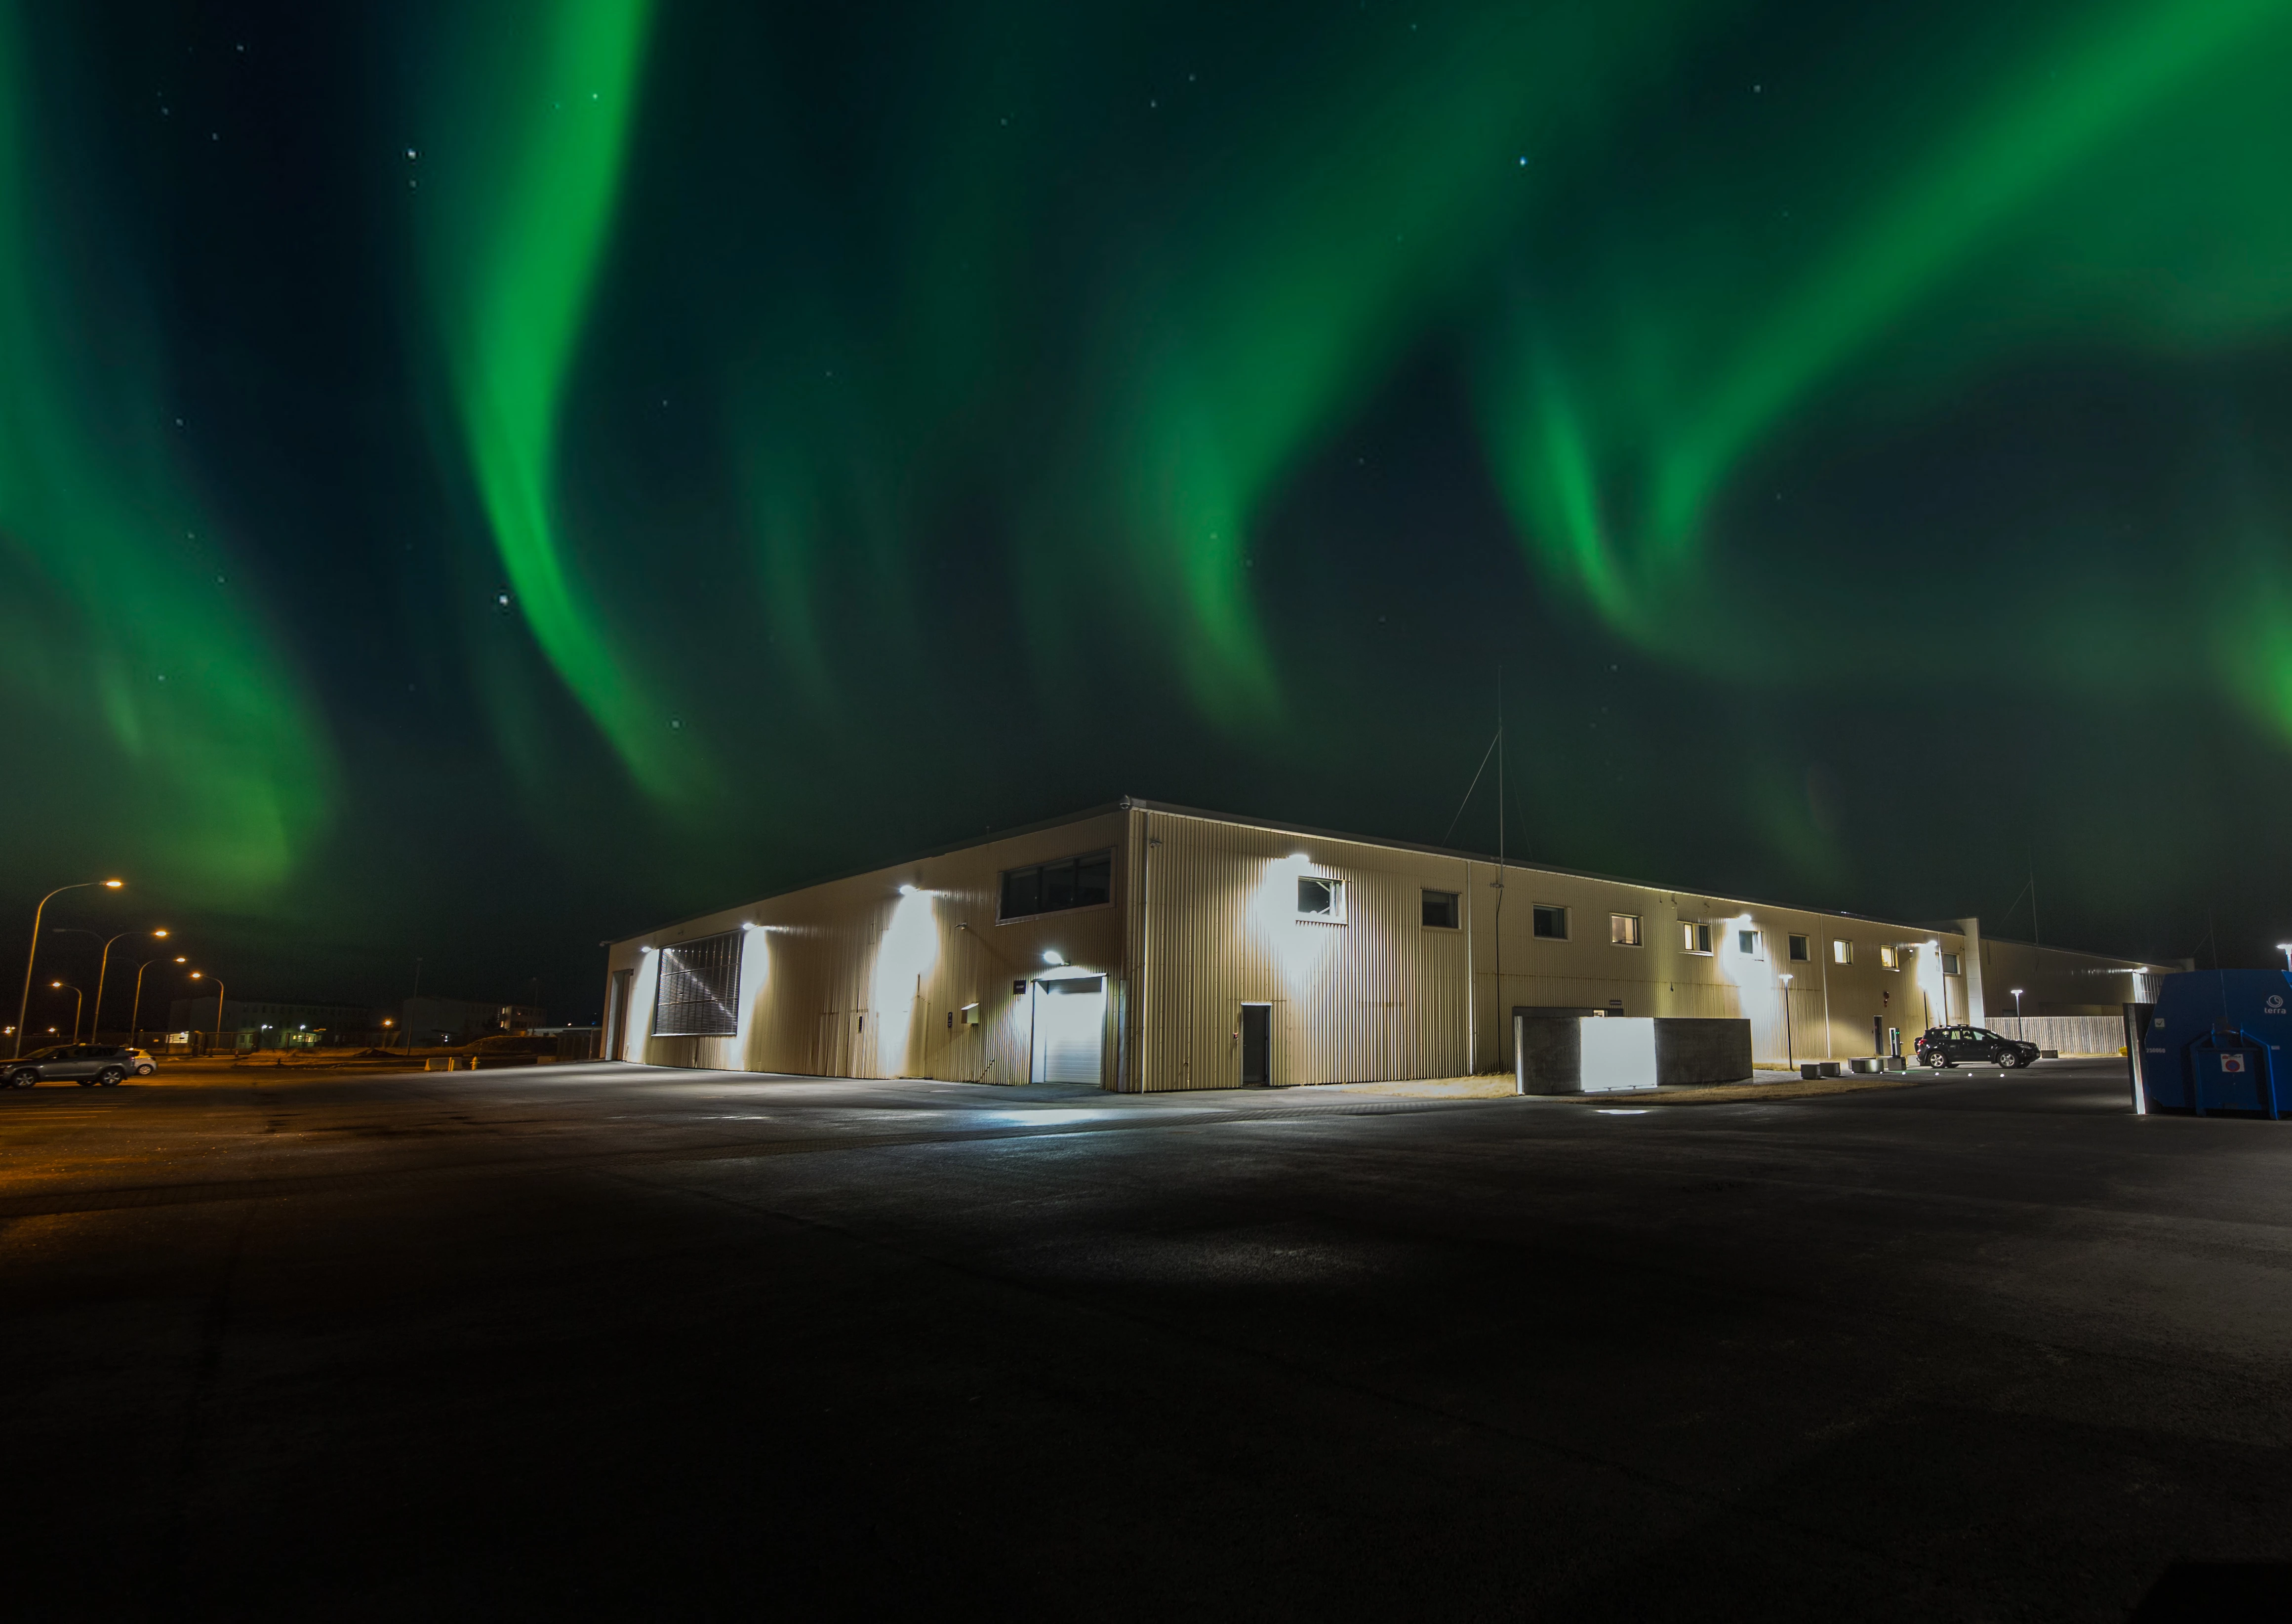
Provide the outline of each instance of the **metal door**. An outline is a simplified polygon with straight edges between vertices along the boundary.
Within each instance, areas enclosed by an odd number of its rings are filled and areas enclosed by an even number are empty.
[[[1271,1087],[1271,1006],[1265,1004],[1247,1004],[1240,1006],[1239,1026],[1240,1061],[1240,1082],[1243,1087]]]
[[[1037,1075],[1045,1082],[1101,1085],[1106,1000],[1104,977],[1046,980],[1039,983],[1037,1013],[1039,1053]]]

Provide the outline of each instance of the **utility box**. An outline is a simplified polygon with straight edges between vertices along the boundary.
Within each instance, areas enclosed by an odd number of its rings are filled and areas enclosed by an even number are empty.
[[[2216,1114],[2280,1119],[2292,1105],[2292,1074],[2287,1074],[2287,1047],[2292,1046],[2292,974],[2281,970],[2185,972],[2163,978],[2154,1006],[2128,1006],[2128,1038],[2136,1022],[2146,1022],[2137,1044],[2128,1043],[2128,1059],[2138,1111],[2200,1115]]]
[[[1662,1085],[1739,1082],[1753,1076],[1749,1022],[1739,1019],[1605,1017],[1589,1014],[1532,1012],[1524,1006],[1514,1010],[1515,1082],[1522,1094],[1577,1094],[1650,1088]]]

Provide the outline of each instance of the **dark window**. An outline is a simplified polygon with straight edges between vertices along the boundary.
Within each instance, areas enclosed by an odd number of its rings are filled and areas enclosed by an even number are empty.
[[[1811,956],[1809,937],[1794,933],[1788,939],[1788,957],[1795,962],[1807,962]]]
[[[1458,927],[1458,893],[1424,889],[1422,893],[1422,924],[1427,927],[1454,929]]]
[[[1003,876],[999,917],[1005,921],[1110,902],[1111,852],[1101,852],[1007,871]]]
[[[1007,918],[1027,917],[1042,911],[1040,904],[1041,869],[1038,866],[1005,872],[1004,877],[1001,917]]]
[[[1341,918],[1341,881],[1324,877],[1304,877],[1297,880],[1297,914],[1303,917],[1334,920]]]
[[[657,1036],[730,1036],[738,1031],[737,1005],[743,932],[736,931],[661,949],[652,1032]]]
[[[1533,934],[1539,939],[1567,940],[1567,909],[1562,907],[1535,905],[1533,909]]]

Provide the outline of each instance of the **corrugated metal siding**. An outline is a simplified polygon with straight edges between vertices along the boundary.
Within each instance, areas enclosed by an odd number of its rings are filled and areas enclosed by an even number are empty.
[[[1029,1081],[1032,1061],[1028,994],[1012,992],[1046,971],[1043,952],[1054,948],[1073,966],[1109,976],[1109,1063],[1120,1064],[1123,959],[1125,814],[1112,813],[860,876],[691,921],[644,940],[655,948],[749,925],[743,945],[741,1030],[732,1038],[654,1038],[649,1030],[656,951],[635,957],[631,1054],[666,1065],[867,1078],[905,1076],[996,1083]],[[1004,869],[1111,847],[1118,852],[1113,902],[1004,924],[996,918]],[[964,1006],[980,1005],[980,1025],[962,1022]],[[614,963],[626,963],[638,944],[624,944]]]
[[[1144,1083],[1151,1090],[1236,1087],[1239,1080],[1239,1016],[1246,1002],[1272,1006],[1272,1078],[1277,1086],[1453,1073],[1463,1062],[1465,991],[1461,932],[1427,932],[1421,925],[1420,890],[1430,883],[1452,890],[1462,884],[1463,863],[1158,812],[1139,813],[1153,844],[1139,936],[1149,994],[1143,1014]],[[1302,873],[1344,881],[1345,922],[1298,921],[1294,883]],[[1300,866],[1287,860],[1301,850],[1315,860]]]
[[[1473,1060],[1484,1072],[1510,1064],[1509,1012],[1514,1006],[1619,1007],[1625,1014],[1744,1017],[1763,1064],[1871,1053],[1873,1015],[1912,1036],[1948,1006],[1965,1020],[1965,978],[1940,976],[1928,941],[1959,953],[1960,937],[1832,915],[1748,904],[1508,865],[1501,894],[1495,864],[1141,808],[1135,845],[1147,868],[1131,949],[1150,990],[1138,1018],[1143,1087],[1161,1090],[1239,1086],[1238,1013],[1245,1002],[1272,1005],[1272,1076],[1279,1086],[1460,1074]],[[1301,872],[1344,879],[1349,897],[1344,925],[1296,920],[1293,879]],[[1425,928],[1419,906],[1423,889],[1459,892],[1463,930]],[[1568,909],[1565,940],[1534,935],[1536,904]],[[1612,914],[1639,917],[1641,945],[1616,945],[1610,937]],[[1682,925],[1709,924],[1713,952],[1688,951]],[[1879,966],[1881,945],[1903,947],[1900,969]],[[1852,965],[1832,963],[1832,941],[1854,942]],[[1807,937],[1807,958],[1788,958],[1791,935]],[[1738,933],[1757,932],[1756,951],[1741,951]]]
[[[632,969],[630,1053],[663,1063],[810,1073],[1025,1082],[1034,1070],[1027,984],[1043,974],[1045,948],[1108,978],[1102,1079],[1108,1087],[1164,1090],[1239,1086],[1237,1029],[1243,1003],[1271,1005],[1272,1074],[1278,1085],[1449,1076],[1509,1064],[1509,1010],[1515,1006],[1620,1007],[1627,1014],[1747,1017],[1762,1062],[1868,1054],[1873,1015],[1910,1038],[1943,1015],[1967,1020],[1965,979],[1939,976],[1928,941],[1961,952],[1957,934],[1508,866],[1499,892],[1494,863],[1135,806],[828,884],[616,945],[607,970]],[[657,954],[638,951],[737,927],[755,923],[743,945],[741,1031],[733,1038],[655,1038],[650,1032]],[[997,881],[1004,869],[1115,847],[1113,904],[998,925]],[[2131,995],[2119,961],[1989,941],[1982,943],[1992,1011],[2010,984],[2101,1004]],[[1345,923],[1299,922],[1294,883],[1301,870],[1346,883]],[[1425,928],[1420,894],[1425,888],[1458,893],[1462,929]],[[1534,905],[1569,909],[1567,940],[1534,936]],[[1641,946],[1610,941],[1611,913],[1641,918]],[[1710,924],[1714,952],[1685,951],[1682,923]],[[972,1028],[948,1015],[976,1001],[984,1019]],[[1883,945],[1906,947],[1901,969],[1879,965]],[[1810,938],[1806,960],[1788,958],[1790,934]],[[1739,951],[1736,932],[1758,931],[1758,952]],[[1836,940],[1853,943],[1853,963],[1833,962]],[[1793,975],[1787,1032],[1780,976]]]

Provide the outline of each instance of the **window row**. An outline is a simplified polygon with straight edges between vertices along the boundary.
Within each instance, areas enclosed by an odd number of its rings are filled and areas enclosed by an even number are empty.
[[[1111,851],[1102,851],[1004,872],[1002,878],[999,919],[1005,921],[1075,909],[1107,904],[1110,901]]]

